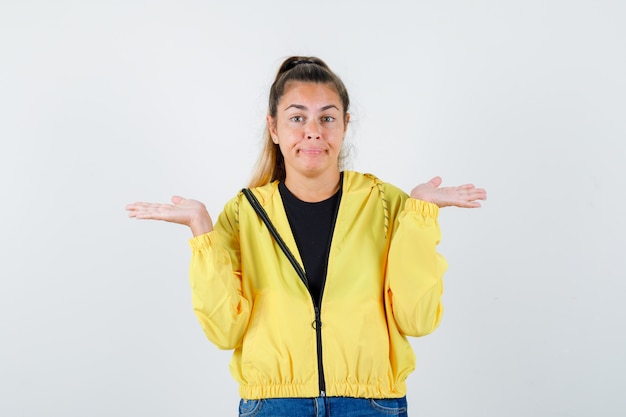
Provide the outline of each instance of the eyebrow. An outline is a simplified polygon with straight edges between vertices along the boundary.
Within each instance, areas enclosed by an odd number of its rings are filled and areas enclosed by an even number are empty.
[[[292,104],[287,107],[283,110],[285,111],[291,108],[295,108],[301,110],[307,110],[307,107],[303,105],[297,104]],[[321,111],[325,111],[332,108],[339,110],[339,109],[336,105],[332,104],[331,104],[321,107],[320,110]]]

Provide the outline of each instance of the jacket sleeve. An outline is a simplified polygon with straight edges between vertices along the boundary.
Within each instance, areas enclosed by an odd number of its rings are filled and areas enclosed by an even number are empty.
[[[404,208],[397,217],[389,248],[386,275],[388,301],[390,301],[393,316],[400,332],[407,336],[421,336],[429,334],[436,329],[440,322],[443,310],[441,299],[443,288],[443,275],[448,266],[445,260],[436,250],[441,235],[437,219],[439,208],[434,204],[409,198],[404,203]]]
[[[239,243],[237,220],[236,199],[228,204],[220,215],[213,231],[193,238],[189,241],[192,251],[192,255],[190,267],[190,281],[192,293],[192,303],[194,311],[208,339],[221,349],[233,349],[240,345],[250,316],[250,306],[248,301],[244,296],[242,288]]]

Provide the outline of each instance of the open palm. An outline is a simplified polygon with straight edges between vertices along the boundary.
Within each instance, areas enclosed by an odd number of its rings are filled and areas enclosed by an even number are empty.
[[[194,234],[196,235],[208,232],[213,229],[212,220],[204,204],[199,201],[178,196],[173,196],[171,200],[171,204],[140,202],[129,204],[126,207],[129,217],[139,219],[160,220],[189,226]]]
[[[442,180],[440,177],[435,177],[423,184],[416,186],[411,192],[411,197],[421,200],[433,203],[440,207],[444,207],[453,206],[465,208],[477,208],[482,206],[477,200],[486,200],[487,192],[481,188],[477,188],[472,184],[467,184],[459,186],[449,187],[440,187]]]

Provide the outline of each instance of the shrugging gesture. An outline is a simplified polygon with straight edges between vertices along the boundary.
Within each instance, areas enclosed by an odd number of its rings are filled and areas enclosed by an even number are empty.
[[[442,180],[440,177],[435,177],[423,184],[418,185],[410,192],[410,197],[436,204],[439,208],[444,207],[453,206],[465,208],[478,208],[482,205],[476,200],[486,200],[486,191],[481,188],[477,188],[472,184],[468,184],[452,187],[440,187]]]
[[[407,417],[406,378],[415,368],[415,358],[407,336],[422,336],[435,330],[441,320],[443,277],[448,263],[436,250],[441,237],[438,220],[439,207],[477,208],[486,197],[486,191],[471,184],[442,188],[440,176],[414,187],[408,200],[406,192],[371,175],[344,170],[344,140],[350,119],[348,91],[339,77],[318,57],[291,56],[282,63],[270,88],[263,148],[249,186],[262,199],[264,212],[284,238],[289,251],[300,255],[294,263],[285,255],[253,207],[239,194],[225,205],[217,223],[218,234],[210,234],[214,225],[204,203],[174,195],[170,204],[138,202],[125,206],[130,218],[160,220],[189,226],[195,237],[189,241],[191,249],[190,278],[193,309],[208,339],[222,349],[234,349],[230,369],[240,388],[240,414],[305,415],[317,404],[327,404],[333,416],[374,415],[374,407],[400,417]],[[305,271],[304,277],[293,269],[296,263]]]

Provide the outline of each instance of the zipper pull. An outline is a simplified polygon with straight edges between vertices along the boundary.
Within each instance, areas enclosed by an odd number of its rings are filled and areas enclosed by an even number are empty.
[[[320,312],[318,307],[316,306],[314,307],[315,311],[315,319],[311,324],[311,325],[314,330],[321,329],[322,324],[321,321]]]

